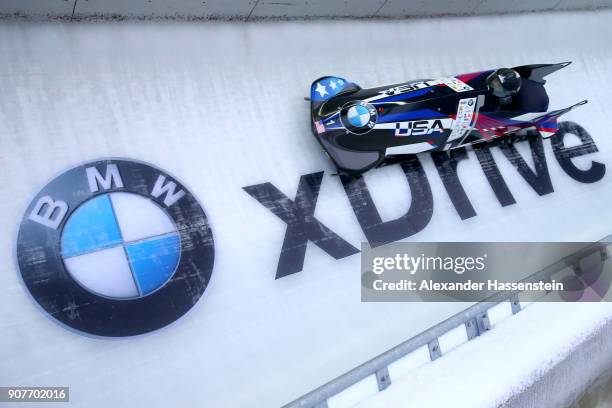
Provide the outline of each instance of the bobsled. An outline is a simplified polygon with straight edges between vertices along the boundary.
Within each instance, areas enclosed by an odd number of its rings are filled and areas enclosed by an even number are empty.
[[[586,100],[564,109],[549,111],[549,98],[544,86],[546,76],[570,64],[565,62],[556,64],[537,64],[495,69],[434,79],[420,79],[398,84],[366,89],[344,78],[327,76],[315,80],[311,86],[310,98],[313,134],[341,173],[361,173],[407,155],[430,151],[443,151],[521,134],[537,133],[545,138],[552,136],[558,129],[557,118],[577,106],[585,104]]]

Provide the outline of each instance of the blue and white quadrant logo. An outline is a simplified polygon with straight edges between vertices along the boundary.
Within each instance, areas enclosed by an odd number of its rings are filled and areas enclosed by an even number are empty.
[[[362,127],[366,125],[370,122],[370,114],[368,110],[365,106],[361,105],[354,105],[349,108],[347,114],[348,121],[355,127]]]
[[[63,230],[61,241],[61,252],[66,268],[73,278],[85,288],[99,295],[120,299],[146,296],[163,286],[172,276],[178,265],[180,254],[180,236],[172,221],[165,211],[148,199],[135,194],[119,192],[97,196],[84,203],[69,218]]]
[[[349,132],[357,134],[363,134],[368,132],[373,129],[377,121],[377,113],[376,108],[367,102],[359,101],[351,101],[343,106],[340,112],[340,120],[344,126]]]
[[[178,319],[192,307],[203,294],[210,279],[214,260],[214,241],[205,213],[195,197],[173,177],[150,165],[138,161],[110,159],[89,163],[69,170],[48,183],[30,204],[20,226],[17,245],[17,257],[21,274],[28,289],[40,306],[51,316],[69,327],[91,334],[116,337],[136,335],[158,329]]]

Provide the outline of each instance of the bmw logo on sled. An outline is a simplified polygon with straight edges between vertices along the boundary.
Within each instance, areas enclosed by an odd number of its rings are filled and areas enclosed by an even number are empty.
[[[489,141],[504,136],[525,135],[535,130],[543,137],[550,137],[556,132],[558,117],[577,106],[585,104],[586,100],[564,109],[548,111],[549,99],[544,86],[545,76],[570,64],[566,62],[557,64],[538,64],[484,71],[437,79],[421,79],[395,85],[365,89],[343,78],[326,76],[313,82],[310,95],[313,133],[341,173],[361,173],[372,168],[382,166],[403,155],[438,150],[446,150]]]

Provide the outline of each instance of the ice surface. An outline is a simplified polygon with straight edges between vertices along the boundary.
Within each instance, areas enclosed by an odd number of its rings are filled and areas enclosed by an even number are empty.
[[[376,378],[374,375],[370,375],[349,387],[342,392],[332,397],[327,400],[328,408],[347,408],[354,407],[355,405],[378,392],[378,387]]]
[[[428,345],[420,347],[412,352],[391,363],[388,367],[388,371],[391,378],[398,379],[417,368],[431,361]]]
[[[565,117],[585,126],[601,151],[574,161],[584,166],[594,159],[608,164],[612,151],[611,85],[612,49],[602,42],[612,37],[611,12],[395,21],[342,21],[251,24],[205,23],[145,23],[63,24],[1,23],[0,33],[0,226],[0,385],[71,385],[71,402],[77,406],[208,406],[241,407],[282,405],[409,338],[466,306],[458,303],[361,304],[358,255],[337,261],[309,243],[303,272],[277,280],[273,279],[286,225],[241,189],[246,186],[269,181],[293,199],[301,175],[326,170],[315,214],[318,219],[356,247],[365,239],[339,179],[330,175],[333,170],[310,133],[309,107],[303,100],[313,79],[327,74],[345,77],[366,87],[503,66],[572,60],[574,64],[548,79],[552,108],[563,108],[585,98],[591,101]],[[147,336],[115,341],[88,338],[63,329],[38,309],[19,278],[13,252],[19,222],[29,201],[49,179],[74,165],[102,157],[127,157],[150,162],[180,179],[203,204],[215,237],[215,265],[210,285],[196,306],[175,324]],[[478,216],[463,221],[459,218],[428,155],[421,159],[434,195],[434,216],[426,228],[408,239],[424,241],[467,240],[594,240],[610,234],[609,214],[612,207],[612,176],[587,185],[568,178],[554,158],[549,142],[543,143],[555,192],[540,198],[496,148],[492,152],[517,204],[500,207],[473,153],[459,165],[460,177]],[[403,175],[396,165],[364,176],[383,220],[394,219],[409,210],[411,193]],[[351,52],[345,44],[358,38],[366,52]],[[458,368],[449,365],[448,375],[463,376]],[[504,34],[503,48],[492,29]]]
[[[439,345],[440,351],[444,354],[463,344],[468,341],[468,337],[465,325],[463,323],[457,327],[448,331],[438,338]]]
[[[392,383],[388,388],[358,405],[360,408],[407,407],[411,406],[433,408],[487,408],[500,406],[514,395],[519,393],[571,353],[574,348],[612,319],[612,304],[606,303],[534,303],[520,313],[501,323],[491,331],[465,344],[446,355],[418,369],[396,381],[391,377]],[[576,371],[563,379],[566,388],[571,388],[576,376],[582,376],[582,372]],[[588,371],[589,366],[582,366],[581,370]]]
[[[509,317],[513,315],[511,304],[510,302],[503,302],[494,306],[487,311],[487,315],[489,320],[490,327],[494,327],[502,321]]]

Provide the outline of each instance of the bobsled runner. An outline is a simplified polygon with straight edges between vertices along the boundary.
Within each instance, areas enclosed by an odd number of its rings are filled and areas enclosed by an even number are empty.
[[[556,132],[558,117],[577,106],[585,104],[586,100],[564,109],[548,111],[549,99],[544,86],[545,76],[570,64],[566,62],[557,64],[538,64],[476,72],[437,79],[421,79],[394,85],[365,89],[343,78],[328,76],[320,78],[312,83],[310,96],[313,133],[341,173],[361,173],[374,167],[381,166],[403,155],[438,150],[446,150],[491,141],[498,138],[538,132],[543,137],[550,137]]]

